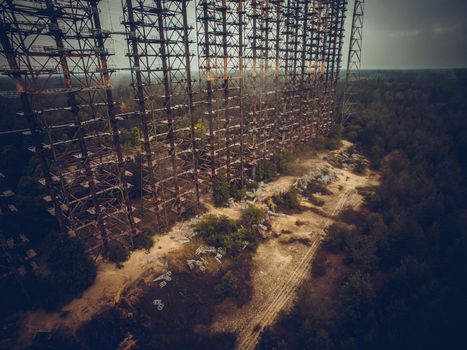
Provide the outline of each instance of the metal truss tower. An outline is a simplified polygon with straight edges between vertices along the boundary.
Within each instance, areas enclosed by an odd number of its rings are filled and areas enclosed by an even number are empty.
[[[344,88],[344,92],[341,116],[341,122],[343,123],[350,118],[353,112],[353,107],[355,104],[353,101],[353,97],[355,93],[352,86],[355,82],[360,80],[361,76],[360,77],[363,32],[365,0],[354,0],[354,4],[352,20],[348,58]]]
[[[135,97],[138,107],[136,112],[142,133],[141,150],[144,159],[143,168],[143,211],[155,214],[159,227],[166,227],[190,208],[199,204],[198,154],[196,140],[196,122],[193,111],[194,103],[190,65],[192,60],[190,33],[193,29],[187,22],[187,0],[124,0],[123,4],[124,14],[124,24],[126,28],[128,47],[128,55],[130,59]]]
[[[91,252],[107,254],[111,241],[118,240],[131,245],[131,238],[136,234],[135,219],[128,195],[128,186],[124,179],[124,168],[115,116],[115,109],[109,77],[112,71],[108,66],[107,59],[112,53],[106,45],[109,35],[100,28],[98,0],[84,1],[10,1],[1,2],[0,41],[2,45],[2,57],[9,63],[2,72],[14,78],[17,94],[21,101],[23,109],[18,115],[27,119],[30,129],[31,151],[36,153],[41,162],[44,179],[40,182],[49,189],[50,195],[43,199],[51,204],[49,211],[52,215],[57,216],[62,232],[82,237]]]
[[[4,0],[0,6],[0,58],[8,64],[0,70],[16,82],[16,94],[22,104],[21,116],[29,123],[31,148],[41,163],[44,184],[50,193],[45,199],[50,203],[50,213],[57,217],[62,232],[81,237],[92,252],[105,254],[114,240],[130,245],[141,220],[136,217],[128,182],[130,163],[141,160],[142,212],[145,222],[163,230],[198,207],[202,195],[213,190],[217,178],[222,174],[230,184],[243,185],[247,175],[255,179],[263,163],[301,143],[311,143],[319,135],[325,135],[331,129],[336,102],[336,86],[339,76],[347,0],[160,0],[121,0],[123,30],[104,30],[98,0]],[[111,84],[113,75],[120,70],[130,72],[133,100],[121,106]],[[356,1],[349,68],[360,58],[363,2]],[[122,37],[127,41],[127,67],[115,68],[108,62],[114,54],[109,44],[114,35]],[[139,145],[137,150],[125,146],[121,134],[131,127],[138,131]]]

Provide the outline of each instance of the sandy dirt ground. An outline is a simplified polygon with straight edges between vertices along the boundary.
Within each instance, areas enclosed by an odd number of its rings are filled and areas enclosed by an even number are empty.
[[[331,217],[347,206],[355,208],[361,204],[362,198],[356,192],[356,187],[377,184],[378,178],[376,174],[369,173],[364,176],[358,176],[345,170],[334,168],[324,159],[330,153],[325,152],[297,161],[294,175],[298,176],[307,172],[322,164],[326,164],[337,173],[339,180],[327,187],[333,194],[324,196],[325,205],[321,208],[325,214],[320,216],[320,210],[312,211],[308,209],[298,214],[273,217],[271,237],[260,244],[253,258],[254,264],[252,275],[254,292],[252,300],[239,309],[231,303],[227,308],[222,304],[213,324],[209,328],[197,327],[204,332],[231,332],[237,334],[237,348],[242,349],[253,349],[261,331],[275,320],[279,312],[288,309],[291,305],[297,289],[308,274],[312,259],[321,240],[325,227],[332,223]],[[157,274],[165,272],[164,263],[173,256],[181,254],[185,245],[178,240],[183,238],[181,228],[189,223],[183,222],[174,226],[168,233],[156,236],[154,246],[149,252],[141,251],[133,252],[122,268],[116,268],[114,264],[99,261],[96,282],[78,298],[62,308],[59,312],[34,311],[26,314],[18,345],[27,344],[38,331],[52,331],[59,328],[74,330],[107,307],[115,305],[119,301],[123,291],[127,290],[140,279],[151,279]],[[254,194],[258,199],[265,200],[274,194],[285,191],[293,184],[296,176],[283,176],[263,186]],[[237,202],[226,208],[215,208],[205,200],[203,204],[209,213],[226,215],[234,219],[239,219],[242,206]],[[303,200],[302,205],[310,208],[314,206]],[[342,149],[352,146],[344,142]]]
[[[273,237],[260,245],[253,259],[254,265],[252,275],[254,290],[252,300],[241,308],[233,306],[218,313],[213,324],[207,329],[212,332],[231,332],[237,334],[237,349],[254,349],[258,341],[261,331],[274,322],[280,312],[288,310],[292,306],[298,288],[309,276],[312,261],[324,234],[325,228],[334,222],[333,217],[339,214],[341,210],[348,207],[357,208],[362,204],[363,199],[356,191],[356,187],[377,185],[379,179],[377,175],[369,172],[361,177],[346,170],[336,168],[328,164],[324,158],[326,154],[322,154],[300,161],[300,168],[304,172],[320,165],[327,164],[338,176],[338,180],[327,187],[333,194],[322,196],[326,203],[322,208],[325,215],[319,215],[319,211],[305,210],[303,213],[276,218],[272,222],[272,231],[276,233]],[[269,184],[263,189],[265,198],[276,192],[287,189],[293,183],[294,177],[282,177],[276,181]],[[305,207],[314,207],[310,203],[302,202]],[[344,143],[343,148],[351,147],[350,143]]]

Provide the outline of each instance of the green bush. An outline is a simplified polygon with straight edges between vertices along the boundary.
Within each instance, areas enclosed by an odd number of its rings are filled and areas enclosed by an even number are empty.
[[[108,260],[115,263],[122,263],[126,261],[128,259],[129,255],[129,250],[123,245],[119,243],[113,243],[109,248],[108,256]]]
[[[254,225],[261,223],[265,220],[266,216],[264,210],[256,205],[251,205],[242,211],[241,224],[245,226],[246,228],[250,228]]]
[[[196,204],[190,204],[192,205],[188,205],[186,209],[182,212],[181,217],[183,220],[187,220],[197,215],[198,211]]]
[[[287,192],[284,192],[277,195],[274,195],[272,198],[275,204],[282,210],[286,212],[294,212],[298,211],[301,207],[300,202],[298,198],[298,194],[295,188],[291,187]]]
[[[215,206],[218,207],[226,206],[228,204],[229,196],[229,185],[224,175],[223,174],[219,174],[215,177],[214,181],[213,192],[213,201]]]
[[[223,300],[228,297],[236,297],[239,293],[239,282],[236,276],[229,270],[221,279],[219,283],[214,286],[214,293],[217,299]]]
[[[238,230],[237,235],[239,239],[240,239],[242,244],[242,248],[245,241],[252,243],[256,242],[257,238],[257,231],[253,229],[250,229],[242,228]]]
[[[154,243],[154,239],[150,231],[148,230],[143,230],[142,232],[135,236],[133,240],[133,244],[135,249],[145,249],[148,251],[151,249]]]
[[[224,215],[220,216],[210,214],[202,216],[195,226],[195,231],[202,235],[208,244],[216,246],[223,246],[224,244],[225,237],[235,232],[237,228],[235,221],[231,219]]]
[[[328,150],[333,150],[339,148],[341,145],[341,141],[342,137],[343,129],[342,125],[338,124],[334,124],[331,129],[326,139],[326,143],[325,145]]]
[[[290,170],[291,163],[294,158],[294,155],[290,152],[280,152],[275,154],[274,154],[273,158],[275,165],[276,171],[281,174],[283,174],[289,172]]]
[[[195,231],[199,233],[205,240],[207,244],[217,247],[224,247],[229,255],[234,256],[238,254],[242,249],[245,241],[252,241],[255,239],[254,234],[244,229],[239,230],[235,221],[225,216],[218,216],[211,214],[209,214],[202,217],[195,226]]]
[[[253,180],[249,180],[246,185],[247,189],[251,191],[254,190],[258,189],[259,186],[257,181]]]
[[[222,246],[226,249],[227,253],[231,256],[235,256],[240,253],[244,245],[244,243],[246,239],[249,234],[248,230],[241,230],[243,229],[236,231],[229,235],[225,236],[223,242]]]
[[[343,224],[338,223],[334,223],[326,229],[326,233],[325,244],[326,247],[333,250],[342,251],[345,247],[347,243],[347,239],[349,234],[349,230],[347,226]]]
[[[51,236],[49,245],[48,266],[53,284],[64,294],[73,297],[78,295],[92,284],[96,276],[96,266],[86,253],[85,248],[81,241],[76,238],[72,238],[63,235],[55,234]]]
[[[366,169],[366,165],[364,161],[360,159],[361,160],[358,160],[354,166],[354,171],[358,174],[362,174],[364,173]]]
[[[245,197],[246,193],[246,188],[235,182],[231,184],[230,189],[230,197],[232,197],[235,201],[239,201],[243,199]]]
[[[256,180],[261,181],[266,181],[270,180],[276,175],[277,171],[276,164],[273,162],[269,160],[263,160],[258,164],[257,169]]]

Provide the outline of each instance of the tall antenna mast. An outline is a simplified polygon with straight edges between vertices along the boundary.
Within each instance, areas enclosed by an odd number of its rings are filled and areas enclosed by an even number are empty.
[[[352,98],[355,94],[353,83],[360,80],[361,60],[363,32],[363,25],[365,0],[355,0],[354,5],[350,41],[348,58],[345,81],[341,120],[342,123],[346,122],[354,112],[353,107],[355,103]]]

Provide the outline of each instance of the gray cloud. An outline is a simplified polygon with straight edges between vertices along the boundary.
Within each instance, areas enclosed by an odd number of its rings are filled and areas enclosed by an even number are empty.
[[[465,37],[467,30],[467,0],[366,0],[365,18],[363,64],[363,68],[436,68],[467,67],[467,41]],[[347,27],[349,27],[353,2],[350,2]]]

